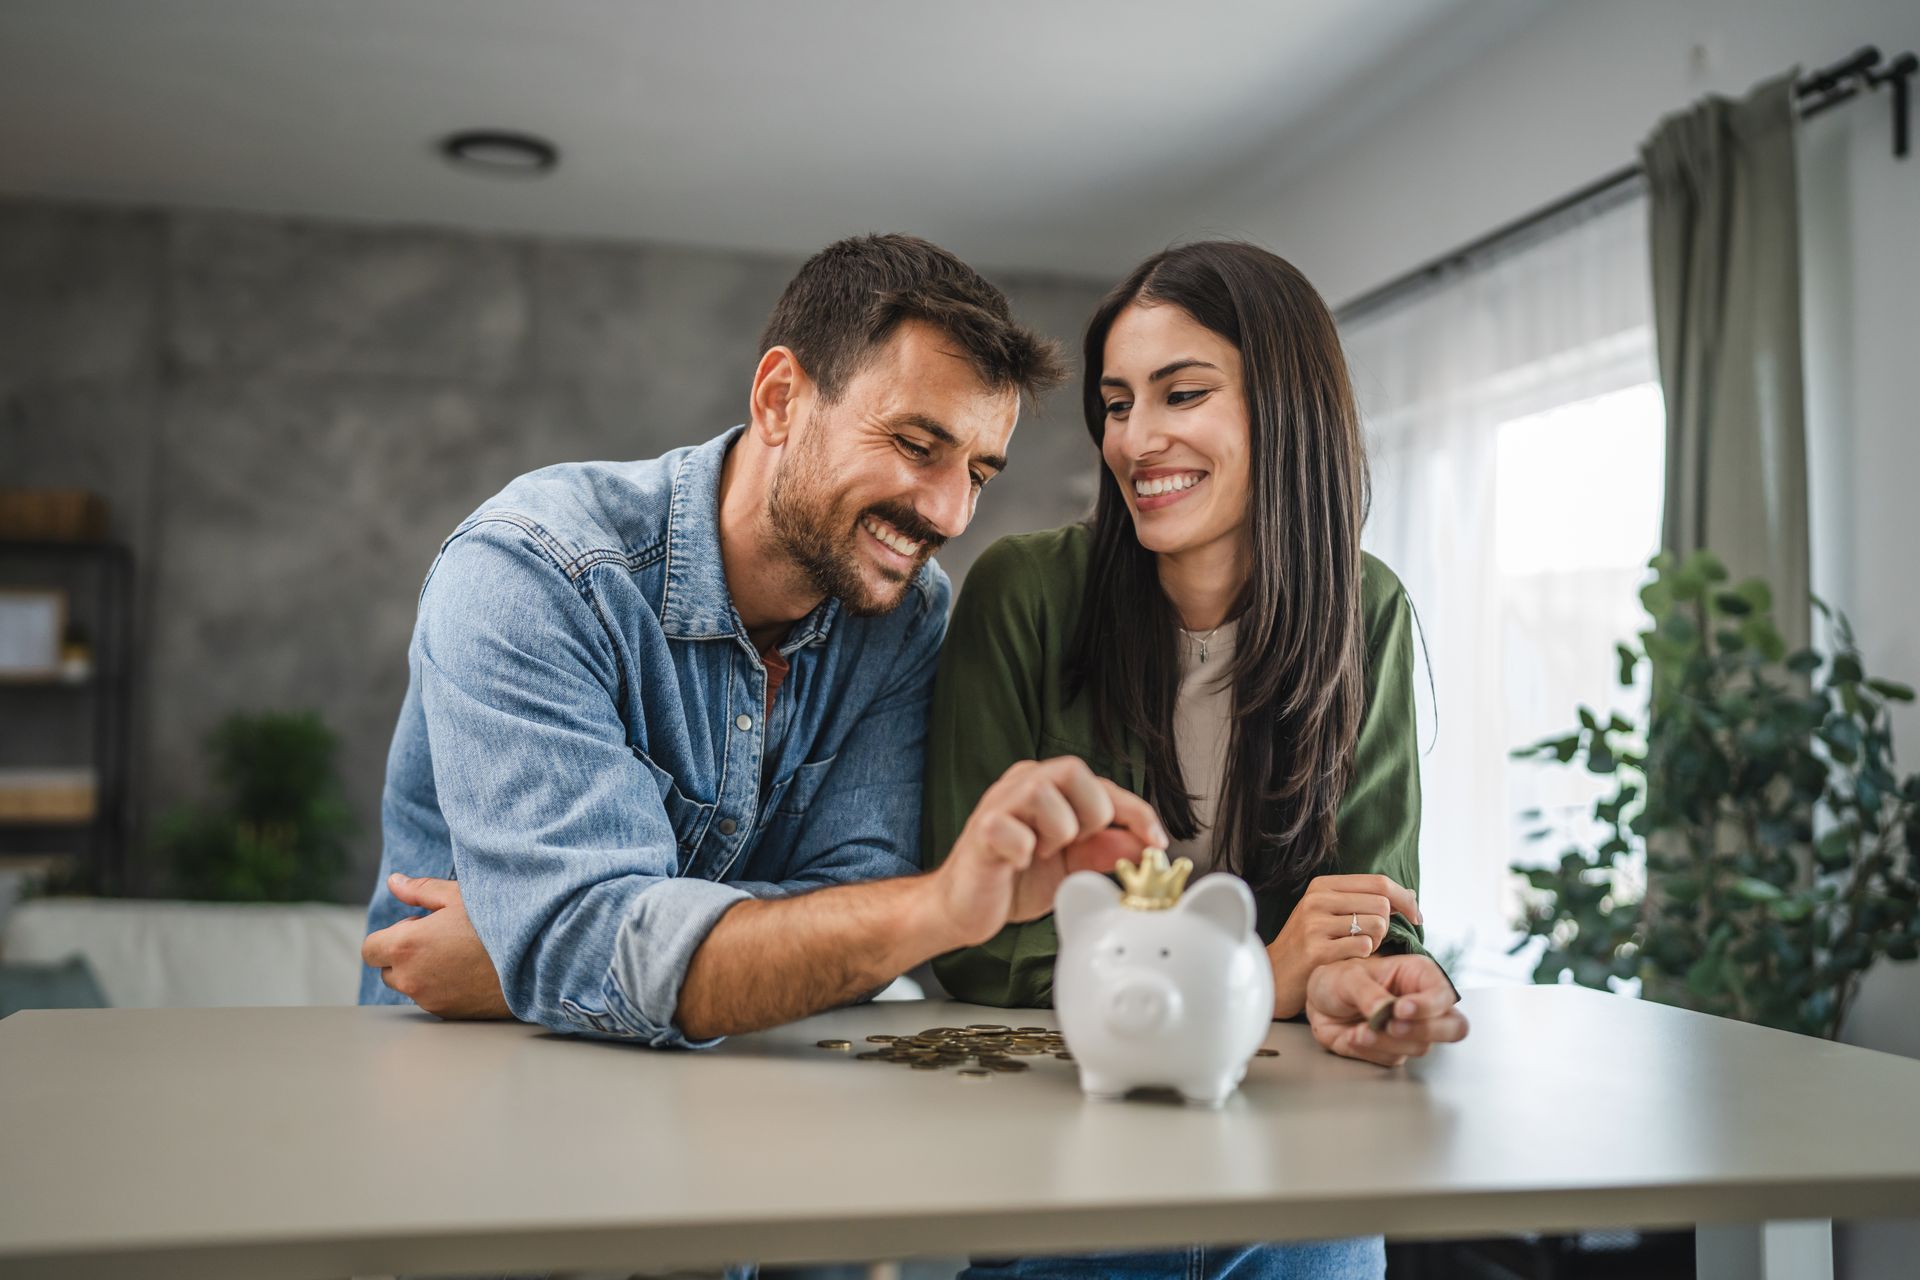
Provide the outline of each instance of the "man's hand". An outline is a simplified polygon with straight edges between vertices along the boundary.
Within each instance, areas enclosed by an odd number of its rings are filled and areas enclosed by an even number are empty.
[[[1274,976],[1276,1017],[1289,1018],[1299,1014],[1305,1005],[1309,976],[1318,968],[1342,959],[1372,956],[1386,938],[1390,917],[1397,912],[1415,925],[1423,922],[1414,894],[1387,876],[1375,874],[1346,874],[1314,877],[1275,940],[1267,948]]]
[[[1121,858],[1137,858],[1147,845],[1166,846],[1167,834],[1145,801],[1097,775],[1078,757],[1061,757],[1041,762],[1023,761],[1012,765],[980,799],[950,853],[932,877],[944,926],[959,935],[957,945],[974,945],[991,939],[1006,923],[1033,920],[1049,911],[1061,880],[1076,870],[1110,871]]]
[[[443,1019],[484,1019],[512,1017],[495,969],[467,915],[457,881],[428,878],[411,878],[395,873],[388,877],[388,887],[402,903],[429,909],[429,915],[404,919],[365,938],[362,949],[363,962],[380,970],[383,983]]]
[[[1397,1068],[1410,1058],[1424,1056],[1434,1044],[1462,1040],[1468,1033],[1468,1022],[1456,1008],[1457,996],[1442,970],[1431,959],[1414,953],[1339,961],[1316,968],[1307,982],[1306,1011],[1315,1039],[1329,1052]],[[1367,1027],[1368,1016],[1386,1000],[1393,1000],[1391,1019],[1379,1033]]]

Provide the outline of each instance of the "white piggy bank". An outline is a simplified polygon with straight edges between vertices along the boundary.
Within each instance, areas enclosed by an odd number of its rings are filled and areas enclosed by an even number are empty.
[[[1184,857],[1169,867],[1162,850],[1148,849],[1139,868],[1122,861],[1119,871],[1126,893],[1101,874],[1083,870],[1066,878],[1055,897],[1055,919],[1059,945],[1054,977],[1054,1002],[1060,1028],[1079,1068],[1082,1092],[1094,1098],[1118,1098],[1134,1087],[1174,1088],[1191,1104],[1219,1107],[1235,1091],[1273,1019],[1274,992],[1269,957],[1253,931],[1256,904],[1245,882],[1229,873],[1204,876],[1183,896],[1179,890],[1192,866]]]

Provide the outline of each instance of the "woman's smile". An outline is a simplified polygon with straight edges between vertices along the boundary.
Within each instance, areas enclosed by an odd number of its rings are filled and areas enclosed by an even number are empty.
[[[1149,468],[1136,473],[1131,480],[1135,509],[1143,513],[1157,511],[1173,505],[1192,495],[1208,478],[1205,471],[1191,469]]]

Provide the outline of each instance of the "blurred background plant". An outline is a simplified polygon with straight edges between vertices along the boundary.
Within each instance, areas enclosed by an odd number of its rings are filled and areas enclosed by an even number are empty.
[[[1849,621],[1815,601],[1833,641],[1828,655],[1811,648],[1787,653],[1772,616],[1771,590],[1757,578],[1728,588],[1726,568],[1702,551],[1681,562],[1665,552],[1650,563],[1656,575],[1640,594],[1651,620],[1636,646],[1617,645],[1620,683],[1631,687],[1642,662],[1649,664],[1651,697],[1645,725],[1580,707],[1578,729],[1517,750],[1514,757],[1579,767],[1613,780],[1553,866],[1514,865],[1531,886],[1516,952],[1544,939],[1533,979],[1615,989],[1637,982],[1642,995],[1665,1003],[1829,1038],[1838,1036],[1863,974],[1880,958],[1911,961],[1920,953],[1920,774],[1896,779],[1887,704],[1913,700],[1911,687],[1866,675]],[[1544,841],[1558,829],[1544,824],[1529,835]]]
[[[181,897],[217,901],[295,901],[328,899],[347,862],[348,844],[355,827],[335,765],[337,738],[315,712],[267,712],[231,715],[217,725],[206,741],[209,763],[223,802],[216,807],[186,806],[168,813],[156,826],[155,851],[170,870],[173,892]]]

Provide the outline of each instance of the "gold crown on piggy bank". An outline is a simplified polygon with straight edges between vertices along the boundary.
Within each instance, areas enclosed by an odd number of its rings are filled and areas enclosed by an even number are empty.
[[[1165,850],[1157,847],[1144,848],[1139,865],[1123,858],[1117,863],[1116,872],[1125,890],[1121,905],[1136,910],[1163,910],[1175,905],[1193,868],[1192,862],[1187,857],[1180,857],[1169,864]]]

